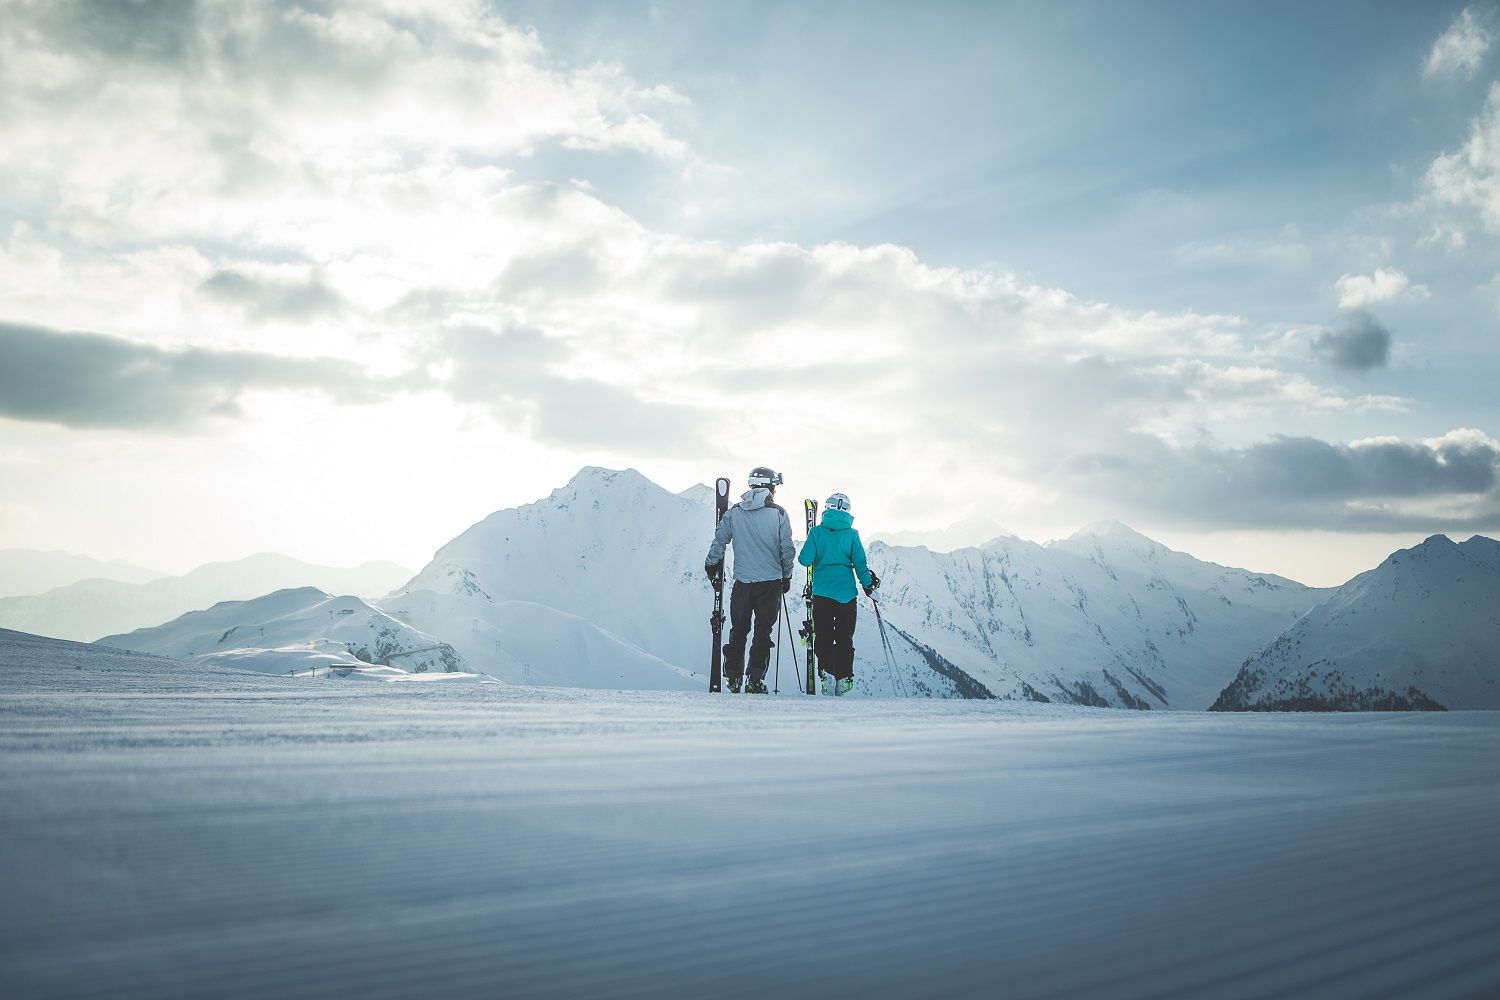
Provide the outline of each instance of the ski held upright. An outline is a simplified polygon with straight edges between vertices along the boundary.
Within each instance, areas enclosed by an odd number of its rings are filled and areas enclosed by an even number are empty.
[[[812,590],[813,568],[808,565],[804,590],[805,616],[800,635],[805,646],[806,660],[805,692],[810,695],[817,695],[817,673],[815,663],[815,627]],[[810,535],[816,523],[818,502],[811,499],[805,499],[804,504],[806,533],[804,539]]]
[[[724,622],[723,601],[724,569],[722,560],[711,577],[711,584],[714,594],[713,610],[710,619],[712,643],[709,689],[710,693],[719,693],[722,687],[723,647],[722,643]],[[729,478],[721,477],[716,480],[715,491],[715,532],[727,513],[730,484]]]

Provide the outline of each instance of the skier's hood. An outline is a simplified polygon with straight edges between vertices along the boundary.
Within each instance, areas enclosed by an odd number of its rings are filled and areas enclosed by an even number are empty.
[[[748,511],[763,508],[771,498],[771,490],[763,487],[757,487],[746,491],[742,496],[741,502],[736,505]]]
[[[853,517],[849,512],[830,507],[824,511],[821,518],[821,526],[837,531],[848,529],[852,526]]]

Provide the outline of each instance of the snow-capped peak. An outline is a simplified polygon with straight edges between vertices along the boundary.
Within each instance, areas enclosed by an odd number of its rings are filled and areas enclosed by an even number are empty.
[[[713,504],[716,495],[714,487],[702,483],[698,483],[680,492],[676,495],[683,499],[696,504]]]
[[[1066,540],[1094,540],[1128,544],[1134,547],[1155,547],[1158,543],[1118,520],[1111,519],[1091,523],[1081,528]]]
[[[1105,520],[1086,525],[1067,538],[1048,542],[1046,547],[1091,558],[1108,557],[1111,561],[1125,558],[1133,562],[1140,561],[1150,562],[1175,554],[1169,549],[1117,520]]]
[[[1500,571],[1500,541],[1480,535],[1475,535],[1457,546],[1463,553],[1476,562]]]
[[[594,466],[586,466],[573,476],[563,488],[553,492],[554,497],[560,493],[593,494],[618,491],[622,489],[638,490],[643,488],[660,489],[636,469],[632,468],[617,470]]]
[[[1405,565],[1418,566],[1426,568],[1460,564],[1476,561],[1456,543],[1444,534],[1434,534],[1415,546],[1393,552],[1381,563],[1376,572]],[[1478,553],[1482,551],[1481,546],[1471,546],[1471,551]],[[1482,564],[1485,560],[1476,560]]]
[[[1450,553],[1457,550],[1458,546],[1445,534],[1440,533],[1429,536],[1416,546],[1414,546],[1407,550],[1397,550],[1399,551],[1437,553]]]

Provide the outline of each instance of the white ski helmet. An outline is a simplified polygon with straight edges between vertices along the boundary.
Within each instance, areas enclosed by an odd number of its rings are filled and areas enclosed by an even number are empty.
[[[784,481],[781,474],[768,467],[756,467],[748,475],[748,485],[752,488],[768,488],[779,485]]]
[[[830,495],[825,502],[825,509],[834,509],[841,510],[847,513],[851,511],[851,504],[847,495],[841,492]]]

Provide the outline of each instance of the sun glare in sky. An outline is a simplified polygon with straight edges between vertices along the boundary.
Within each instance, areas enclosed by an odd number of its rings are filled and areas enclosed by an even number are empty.
[[[1434,532],[1464,537],[1500,528],[1496,326],[1500,290],[1500,70],[1494,10],[1448,3],[1263,10],[1199,4],[968,4],[392,3],[2,4],[0,18],[0,546],[68,550],[177,570],[266,549],[344,565],[382,557],[420,566],[436,547],[491,511],[540,498],[585,465],[636,468],[672,491],[769,463],[795,495],[851,494],[865,532],[934,541],[954,523],[1041,540],[1112,518],[1201,557],[1332,585]]]

